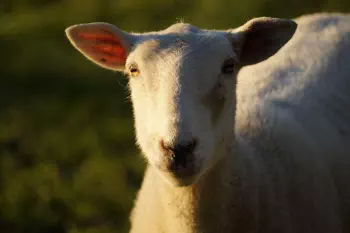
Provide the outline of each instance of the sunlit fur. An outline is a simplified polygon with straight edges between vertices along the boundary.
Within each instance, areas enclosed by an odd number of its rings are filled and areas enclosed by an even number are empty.
[[[124,68],[127,74],[130,64],[137,64],[140,71],[138,77],[130,77],[129,83],[134,113],[137,142],[148,162],[143,183],[137,197],[131,217],[131,233],[245,233],[249,232],[256,233],[339,233],[350,232],[350,120],[350,16],[337,14],[317,14],[297,19],[298,28],[294,36],[277,54],[258,64],[241,68],[240,56],[246,52],[239,47],[244,38],[241,31],[249,30],[249,25],[229,32],[201,30],[188,24],[176,24],[163,31],[129,35],[126,40],[132,45]],[[198,147],[195,151],[196,175],[183,181],[162,167],[164,157],[158,144],[161,139],[171,143],[187,141],[194,137],[198,139]],[[221,65],[228,56],[237,60],[236,71],[231,75],[222,75]],[[115,34],[125,36],[116,29]],[[276,32],[276,37],[284,35]],[[244,54],[248,57],[256,54]]]
[[[221,75],[221,66],[224,60],[235,55],[228,39],[224,36],[215,36],[211,33],[204,33],[198,34],[191,34],[179,36],[175,35],[160,35],[149,38],[137,46],[127,59],[126,68],[131,63],[137,63],[141,74],[135,78],[130,78],[130,86],[135,118],[135,125],[138,143],[150,163],[154,165],[161,164],[164,157],[161,153],[159,142],[163,140],[169,143],[179,143],[188,141],[194,138],[198,138],[198,146],[195,152],[195,161],[199,176],[205,172],[213,160],[219,160],[213,156],[219,156],[223,153],[214,153],[218,148],[223,146],[224,135],[229,131],[232,135],[233,121],[227,121],[223,118],[232,118],[232,112],[233,106],[231,101],[224,101],[233,99],[235,77]],[[222,109],[217,109],[221,114],[213,119],[213,113],[215,105],[219,105],[222,98]],[[165,171],[160,174],[165,175],[165,179],[173,183],[178,183],[177,179],[171,179],[171,175]]]
[[[216,125],[210,127],[208,112],[203,106],[185,97],[184,111],[190,114],[186,121],[200,126],[197,132],[205,142],[212,140],[201,156],[213,156],[211,145],[223,140],[220,162],[190,187],[174,187],[165,183],[152,166],[148,166],[142,187],[132,214],[132,233],[144,232],[189,233],[197,232],[204,233],[266,232],[303,233],[315,232],[330,233],[350,232],[349,224],[350,218],[350,186],[348,180],[350,176],[350,79],[350,16],[314,15],[298,19],[298,29],[296,35],[282,50],[269,60],[253,66],[243,68],[238,76],[236,109],[233,101],[227,105]],[[183,80],[179,84],[192,89],[213,87],[213,83],[206,83],[206,77],[214,76],[215,62],[219,53],[207,53],[211,60],[197,68],[201,60],[189,60],[196,75],[189,75],[187,80]],[[164,116],[151,112],[149,117],[158,119],[155,124],[164,122]],[[131,88],[134,93],[140,90],[133,85],[138,80],[132,80]],[[224,129],[230,129],[235,123],[235,136]],[[228,87],[226,91],[228,96],[234,95]],[[140,115],[145,113],[136,112],[136,123]],[[156,99],[161,102],[165,100],[165,105],[169,104],[168,100]],[[191,98],[197,98],[198,94],[192,93]],[[200,79],[200,85],[191,82]],[[150,152],[144,151],[150,157],[154,155]],[[143,109],[148,108],[150,104],[144,104]],[[134,105],[140,100],[134,98]],[[173,90],[171,84],[165,86]],[[164,125],[157,126],[166,130]]]

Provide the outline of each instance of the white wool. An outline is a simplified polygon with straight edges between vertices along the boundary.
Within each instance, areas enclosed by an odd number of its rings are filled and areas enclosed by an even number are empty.
[[[67,35],[75,47],[91,60],[106,68],[130,72],[131,67],[137,64],[138,70],[134,77],[130,77],[130,87],[135,119],[136,139],[149,164],[131,216],[131,233],[149,232],[156,233],[235,233],[239,232],[270,233],[282,232],[287,233],[333,233],[350,232],[350,118],[350,16],[339,14],[314,14],[295,19],[299,26],[292,38],[295,29],[291,21],[266,18],[258,18],[237,29],[226,31],[201,30],[190,25],[181,23],[173,25],[164,31],[141,34],[128,34],[108,24],[77,25],[67,29]],[[168,160],[161,148],[162,141],[173,144],[187,142],[194,138],[199,139],[194,154],[194,162],[197,170],[193,177],[183,180],[161,166]],[[77,36],[81,32],[99,32],[101,28],[117,38],[119,42],[111,41],[112,46],[121,44],[127,53],[126,61],[99,60],[103,53],[95,53],[90,44]],[[233,75],[223,75],[221,68],[229,56],[235,60],[237,69]],[[267,43],[258,43],[265,38]]]
[[[350,110],[350,16],[318,14],[297,19],[298,29],[291,41],[274,56],[258,64],[242,68],[238,75],[236,116],[235,127],[236,141],[228,142],[237,147],[228,158],[214,167],[212,173],[192,187],[174,188],[163,184],[151,166],[147,168],[143,186],[139,194],[132,217],[132,232],[224,232],[292,232],[321,232],[328,233],[349,232],[350,186]],[[216,177],[216,169],[226,169],[221,179]]]

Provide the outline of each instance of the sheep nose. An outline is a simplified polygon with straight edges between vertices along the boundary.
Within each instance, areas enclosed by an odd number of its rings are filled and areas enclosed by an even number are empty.
[[[160,143],[163,151],[165,151],[167,156],[171,156],[171,157],[175,164],[173,165],[177,166],[181,165],[182,167],[186,167],[190,161],[193,162],[193,153],[197,147],[198,141],[197,139],[193,139],[187,142],[173,145],[165,143],[162,139]]]

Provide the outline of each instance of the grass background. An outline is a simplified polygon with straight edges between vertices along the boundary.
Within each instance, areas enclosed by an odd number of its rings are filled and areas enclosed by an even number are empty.
[[[98,68],[74,50],[65,37],[64,32],[65,28],[74,24],[98,21],[105,21],[114,24],[127,31],[145,31],[162,29],[181,19],[203,28],[235,28],[251,18],[259,16],[267,16],[291,18],[304,14],[321,11],[332,11],[345,12],[350,11],[350,0],[292,0],[288,1],[272,0],[194,0],[190,1],[170,0],[1,0],[0,5],[0,233],[20,233],[24,232],[45,233],[126,233],[129,227],[128,216],[141,181],[144,167],[144,162],[135,146],[131,106],[128,100],[127,81],[120,74]]]

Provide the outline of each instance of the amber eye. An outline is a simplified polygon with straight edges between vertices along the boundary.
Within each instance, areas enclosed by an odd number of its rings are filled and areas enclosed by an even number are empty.
[[[131,77],[135,77],[139,75],[140,72],[138,66],[136,64],[132,64],[129,68],[130,75]]]
[[[231,74],[234,72],[234,68],[235,60],[233,58],[229,58],[226,60],[225,61],[222,66],[221,71],[224,74]]]

